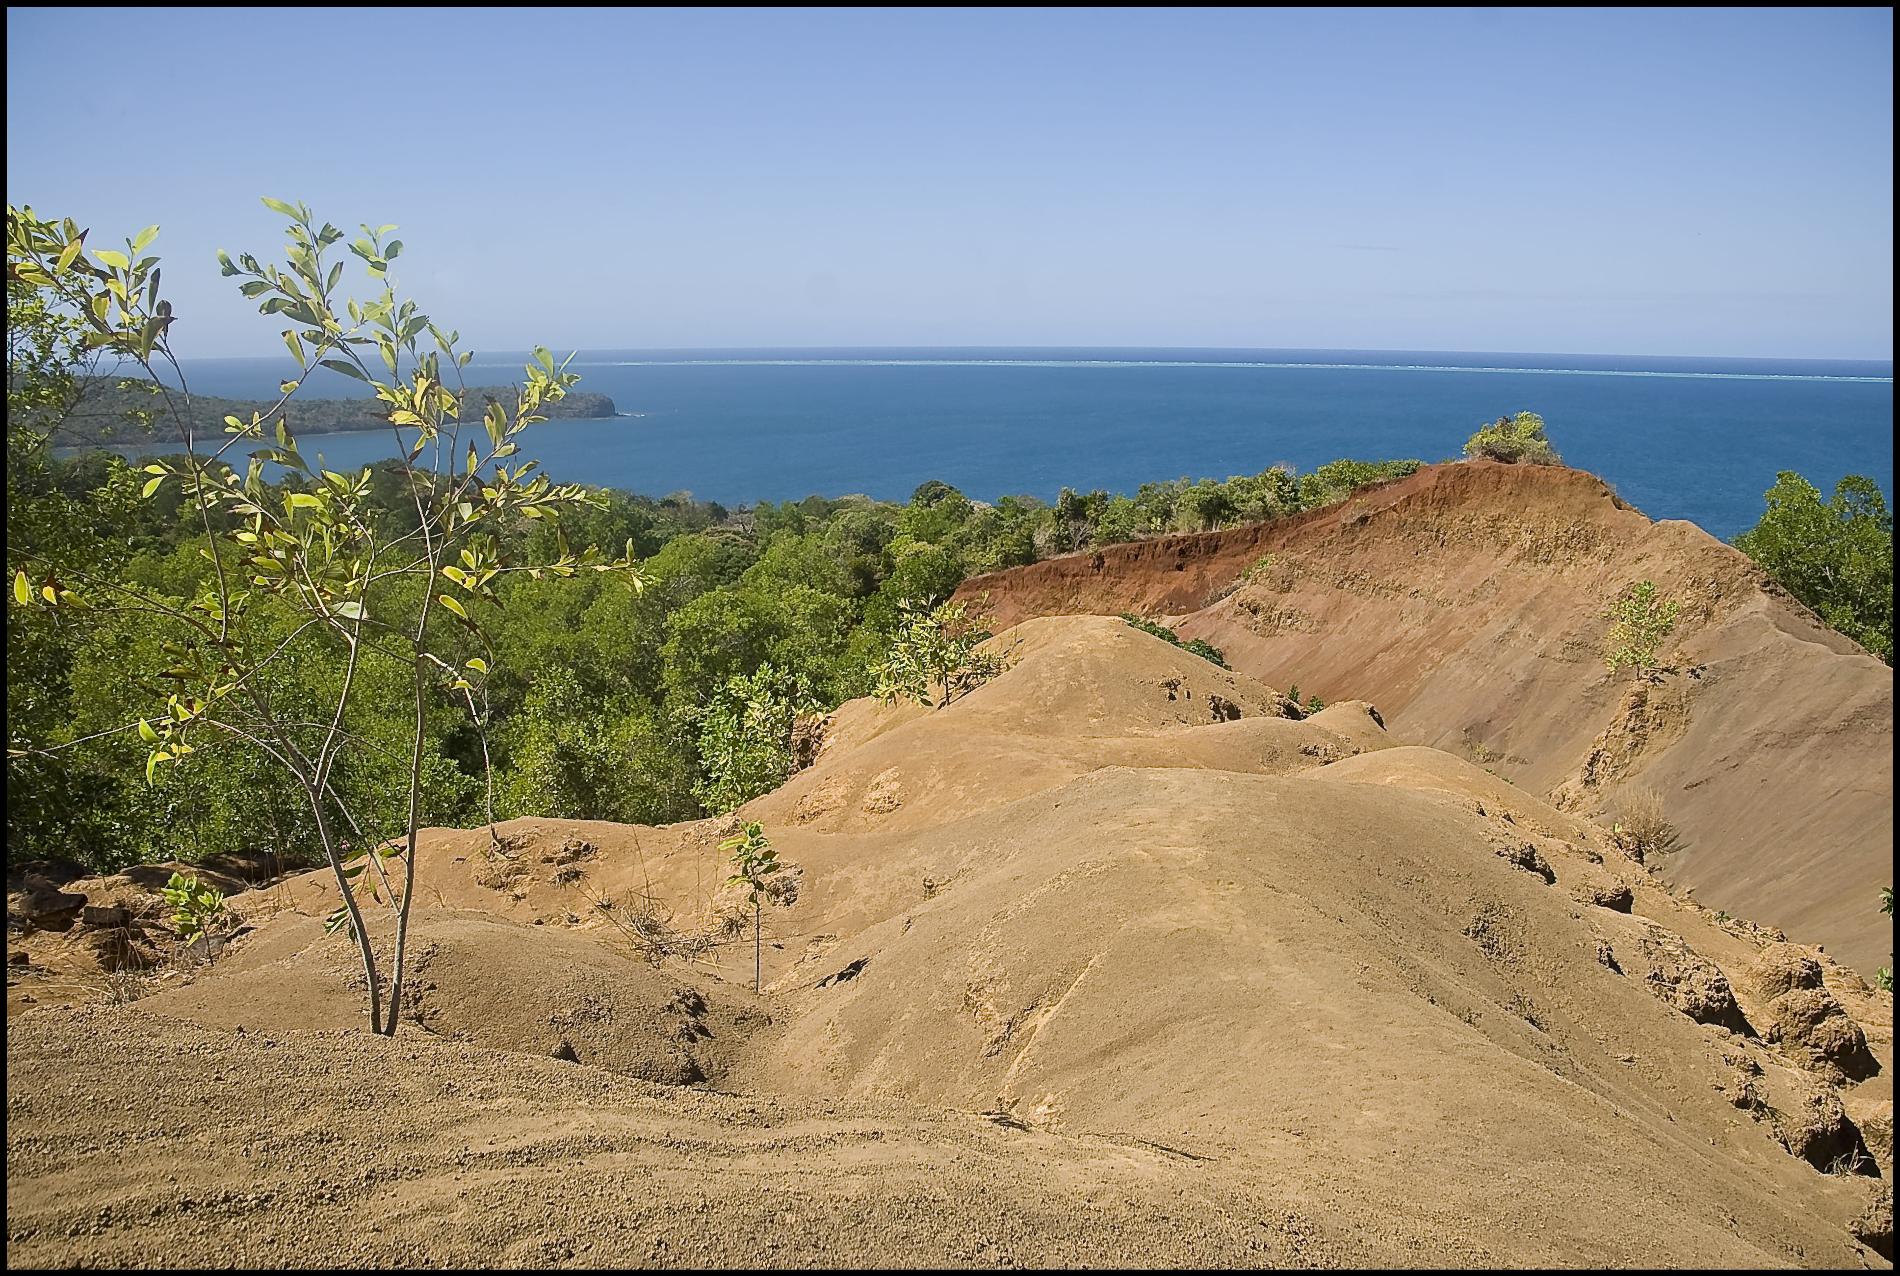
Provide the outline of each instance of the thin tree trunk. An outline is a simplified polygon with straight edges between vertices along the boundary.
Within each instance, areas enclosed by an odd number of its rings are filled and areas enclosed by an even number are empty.
[[[336,878],[358,945],[367,983],[370,1002],[369,1015],[373,1031],[380,1031],[381,1017],[379,978],[373,949],[364,921],[334,842],[334,836],[323,808],[323,794],[313,787],[305,785],[313,809],[319,835]]]
[[[762,914],[760,902],[755,893],[755,995],[762,993]]]
[[[397,1030],[401,1012],[401,992],[406,960],[406,944],[416,873],[421,767],[426,725],[426,677],[424,664],[418,655],[414,678],[415,708],[415,728],[412,749],[403,898],[399,906],[392,987],[386,1034],[393,1037]],[[428,609],[425,603],[424,610],[424,626]]]

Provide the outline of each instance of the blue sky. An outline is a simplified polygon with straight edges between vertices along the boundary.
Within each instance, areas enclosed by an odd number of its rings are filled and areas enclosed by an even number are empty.
[[[181,354],[270,354],[278,336],[215,272],[214,249],[273,251],[282,229],[257,196],[300,199],[337,224],[400,223],[407,290],[481,349],[862,345],[1234,346],[1892,358],[1892,19],[1890,10],[1348,11],[955,11],[8,10],[8,198],[121,237],[157,221]]]

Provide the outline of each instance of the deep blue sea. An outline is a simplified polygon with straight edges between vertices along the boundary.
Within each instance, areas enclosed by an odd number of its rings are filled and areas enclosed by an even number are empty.
[[[980,500],[1021,492],[1052,500],[1062,486],[1131,492],[1144,481],[1251,473],[1283,461],[1304,470],[1338,457],[1452,459],[1479,424],[1522,409],[1540,413],[1566,462],[1599,474],[1650,517],[1690,519],[1724,539],[1752,525],[1778,469],[1797,469],[1827,491],[1846,473],[1866,473],[1893,496],[1892,363],[1328,350],[956,349],[581,352],[570,365],[584,388],[612,396],[622,418],[546,423],[526,436],[523,449],[555,477],[659,495],[682,490],[727,504],[853,493],[903,500],[922,481],[941,478]],[[273,396],[284,359],[194,361],[185,365],[193,391],[227,397]],[[305,448],[339,469],[394,454],[389,432],[311,436]],[[520,359],[478,356],[466,374],[470,385],[504,383],[518,374]],[[363,393],[361,384],[323,371],[302,393],[343,398]]]

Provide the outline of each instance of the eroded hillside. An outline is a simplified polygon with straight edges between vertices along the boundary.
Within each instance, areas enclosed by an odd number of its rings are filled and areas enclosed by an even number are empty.
[[[1327,699],[1354,696],[1377,704],[1395,738],[1461,755],[1574,812],[1610,814],[1630,787],[1654,788],[1685,842],[1661,870],[1710,905],[1782,927],[1869,973],[1891,960],[1892,927],[1874,905],[1892,876],[1893,672],[1780,592],[1741,554],[1686,522],[1653,522],[1619,500],[1600,480],[1576,470],[1479,462],[1434,466],[1310,514],[1236,530],[1118,545],[967,581],[958,596],[983,603],[1003,627],[1035,615],[1133,612],[1169,618],[1182,635],[1212,641],[1238,670]],[[1605,603],[1640,578],[1684,604],[1657,682],[1607,674],[1602,658]]]
[[[717,844],[734,820],[646,828],[543,819],[426,834],[420,860],[412,1021],[393,1042],[365,1034],[347,938],[323,933],[334,883],[315,872],[234,897],[245,927],[218,964],[128,1006],[57,1006],[150,926],[153,908],[134,880],[65,882],[73,914],[24,933],[9,993],[8,1258],[11,1263],[1162,1264],[1884,1266],[1891,1249],[1892,1000],[1831,959],[1680,897],[1594,824],[1446,751],[1396,743],[1372,705],[1348,699],[1298,720],[1280,687],[1224,670],[1110,618],[1033,619],[994,639],[1007,671],[941,710],[854,702],[833,715],[815,764],[735,816],[765,822],[788,872],[767,918],[763,995],[754,995],[747,917]]]

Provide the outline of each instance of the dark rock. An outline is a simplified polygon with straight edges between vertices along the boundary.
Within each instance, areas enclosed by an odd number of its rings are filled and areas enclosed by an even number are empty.
[[[1495,853],[1513,865],[1531,872],[1542,878],[1547,885],[1556,882],[1555,873],[1534,846],[1528,843],[1495,847]]]
[[[16,878],[10,875],[8,903],[9,929],[64,931],[71,930],[87,900],[84,894],[62,890],[48,879],[32,874],[24,874]]]

